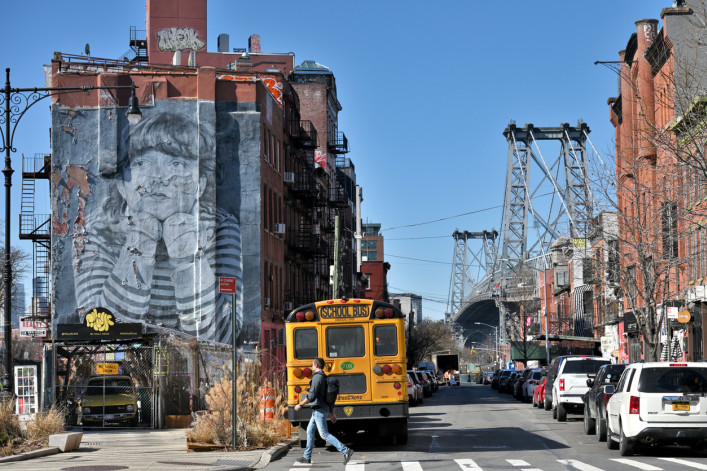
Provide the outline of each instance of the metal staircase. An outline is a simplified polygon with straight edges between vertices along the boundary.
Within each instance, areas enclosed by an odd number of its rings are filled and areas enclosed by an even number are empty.
[[[41,320],[49,320],[50,314],[50,284],[51,262],[51,214],[37,214],[36,209],[36,190],[37,180],[45,180],[49,184],[51,156],[46,154],[36,154],[30,158],[23,155],[22,172],[22,189],[19,238],[25,240],[33,240],[33,280],[31,313],[33,318]]]

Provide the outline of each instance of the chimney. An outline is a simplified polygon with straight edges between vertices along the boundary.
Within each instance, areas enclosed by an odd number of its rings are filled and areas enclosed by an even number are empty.
[[[229,35],[227,34],[220,34],[218,37],[218,52],[230,52],[229,41]]]
[[[244,54],[236,60],[236,71],[243,72],[252,72],[252,62],[248,54]]]
[[[261,51],[260,40],[260,36],[256,34],[254,34],[249,37],[248,44],[249,52],[252,53],[260,53]]]

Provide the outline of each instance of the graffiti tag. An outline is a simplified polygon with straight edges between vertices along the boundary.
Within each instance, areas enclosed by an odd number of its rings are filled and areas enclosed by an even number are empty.
[[[157,30],[156,34],[159,40],[158,47],[160,51],[173,51],[191,49],[198,50],[204,47],[205,43],[198,38],[198,33],[192,28],[173,28]]]

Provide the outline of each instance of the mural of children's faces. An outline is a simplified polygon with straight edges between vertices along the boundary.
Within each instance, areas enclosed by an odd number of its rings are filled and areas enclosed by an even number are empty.
[[[168,155],[152,150],[131,158],[129,166],[124,169],[122,182],[118,182],[118,188],[132,214],[147,213],[162,221],[177,213],[193,214],[197,209],[197,202],[204,190],[206,179],[199,177],[199,166],[196,160]]]

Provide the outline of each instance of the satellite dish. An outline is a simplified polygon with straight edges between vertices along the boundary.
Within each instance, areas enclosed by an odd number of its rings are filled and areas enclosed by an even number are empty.
[[[87,43],[86,42],[85,49],[85,54],[88,56],[90,56],[90,45]]]

